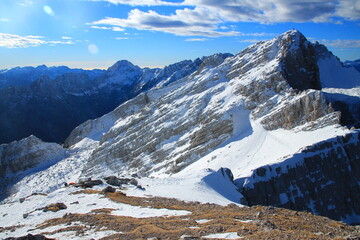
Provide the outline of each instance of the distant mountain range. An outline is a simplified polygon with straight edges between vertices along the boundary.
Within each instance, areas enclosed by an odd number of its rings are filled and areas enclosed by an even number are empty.
[[[161,69],[140,68],[125,60],[119,61],[105,71],[101,70],[92,70],[70,69],[66,67],[53,67],[49,68],[45,66],[16,68],[0,72],[0,110],[0,143],[7,143],[34,135],[45,141],[63,143],[65,139],[76,126],[89,119],[95,119],[112,110],[120,104],[142,92],[154,87],[159,83],[165,86],[196,71],[207,58],[205,57],[194,61],[188,60],[173,64]],[[219,58],[226,58],[230,54],[219,54]]]

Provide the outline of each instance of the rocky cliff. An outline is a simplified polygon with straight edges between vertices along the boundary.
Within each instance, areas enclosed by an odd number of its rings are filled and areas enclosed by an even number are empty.
[[[252,175],[248,178],[235,180],[235,182],[244,183],[239,189],[246,199],[249,206],[258,205],[267,205],[281,207],[301,211],[308,211],[337,220],[341,220],[350,223],[360,223],[360,151],[360,131],[356,131],[346,135],[327,140],[308,147],[290,157],[283,160],[279,163],[261,167],[254,170]]]

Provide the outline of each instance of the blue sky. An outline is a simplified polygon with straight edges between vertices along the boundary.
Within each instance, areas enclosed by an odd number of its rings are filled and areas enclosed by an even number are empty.
[[[266,40],[293,28],[300,30],[310,41],[318,41],[324,44],[342,60],[354,60],[360,58],[360,0],[345,0],[339,1],[321,0],[188,0],[20,0],[0,0],[0,69],[22,66],[34,66],[45,64],[49,66],[62,65],[79,68],[107,68],[118,60],[126,59],[140,66],[159,67],[187,59],[192,59],[220,52],[237,53],[246,47],[260,40]]]

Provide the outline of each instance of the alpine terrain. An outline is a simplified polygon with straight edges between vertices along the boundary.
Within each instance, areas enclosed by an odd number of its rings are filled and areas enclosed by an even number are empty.
[[[42,111],[43,94],[50,93],[56,104],[67,100],[72,112],[92,111],[105,109],[110,111],[103,116],[87,114],[89,119],[72,130],[63,144],[42,142],[37,135],[0,145],[0,170],[2,203],[0,207],[0,238],[13,238],[27,235],[59,239],[211,239],[359,239],[360,227],[347,225],[360,223],[360,78],[360,72],[350,65],[346,66],[323,45],[309,42],[298,30],[291,30],[269,41],[260,42],[245,49],[236,55],[217,54],[192,61],[186,61],[160,69],[142,69],[126,61],[120,61],[99,76],[91,78],[83,74],[66,73],[51,81],[44,75],[25,88],[13,90],[11,96],[14,105],[28,106],[38,99],[34,107],[38,113]],[[105,95],[115,104],[120,104],[112,111],[98,99]],[[8,102],[1,93],[1,105]]]
[[[70,69],[66,67],[49,67],[44,66],[19,68],[19,67],[8,70],[0,71],[0,133],[0,143],[8,143],[15,140],[20,140],[31,135],[35,135],[45,141],[63,143],[66,138],[75,127],[87,120],[96,118],[115,109],[120,104],[159,83],[166,85],[195,71],[206,58],[194,60],[196,61],[187,60],[173,64],[161,69],[140,68],[125,60],[119,61],[107,70],[92,70]],[[224,58],[230,54],[222,54]]]

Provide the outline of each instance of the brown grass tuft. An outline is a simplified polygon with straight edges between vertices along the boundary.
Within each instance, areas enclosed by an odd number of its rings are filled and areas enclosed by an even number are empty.
[[[83,224],[75,227],[64,228],[57,231],[64,231],[67,229],[71,229],[81,235],[85,233],[88,227],[98,230],[112,230],[120,233],[105,237],[102,239],[145,239],[149,238],[166,239],[178,239],[184,235],[200,238],[209,234],[231,232],[236,232],[245,239],[345,239],[348,237],[357,236],[360,232],[358,228],[305,212],[297,212],[278,208],[258,206],[250,207],[239,207],[235,204],[231,204],[226,207],[213,204],[201,204],[197,202],[186,202],[175,199],[152,197],[147,198],[127,196],[123,193],[119,192],[105,194],[99,191],[88,189],[72,193],[77,194],[83,193],[88,194],[101,194],[115,202],[138,206],[156,208],[165,208],[175,210],[185,210],[192,213],[185,216],[138,218],[110,215],[114,209],[106,208],[92,210],[92,212],[87,214],[66,214],[61,218],[48,220],[39,225],[38,229],[45,229],[49,227],[64,224],[69,224],[73,222],[80,222]],[[197,220],[207,219],[211,221],[204,223],[198,223]],[[247,222],[243,221],[251,220]]]

